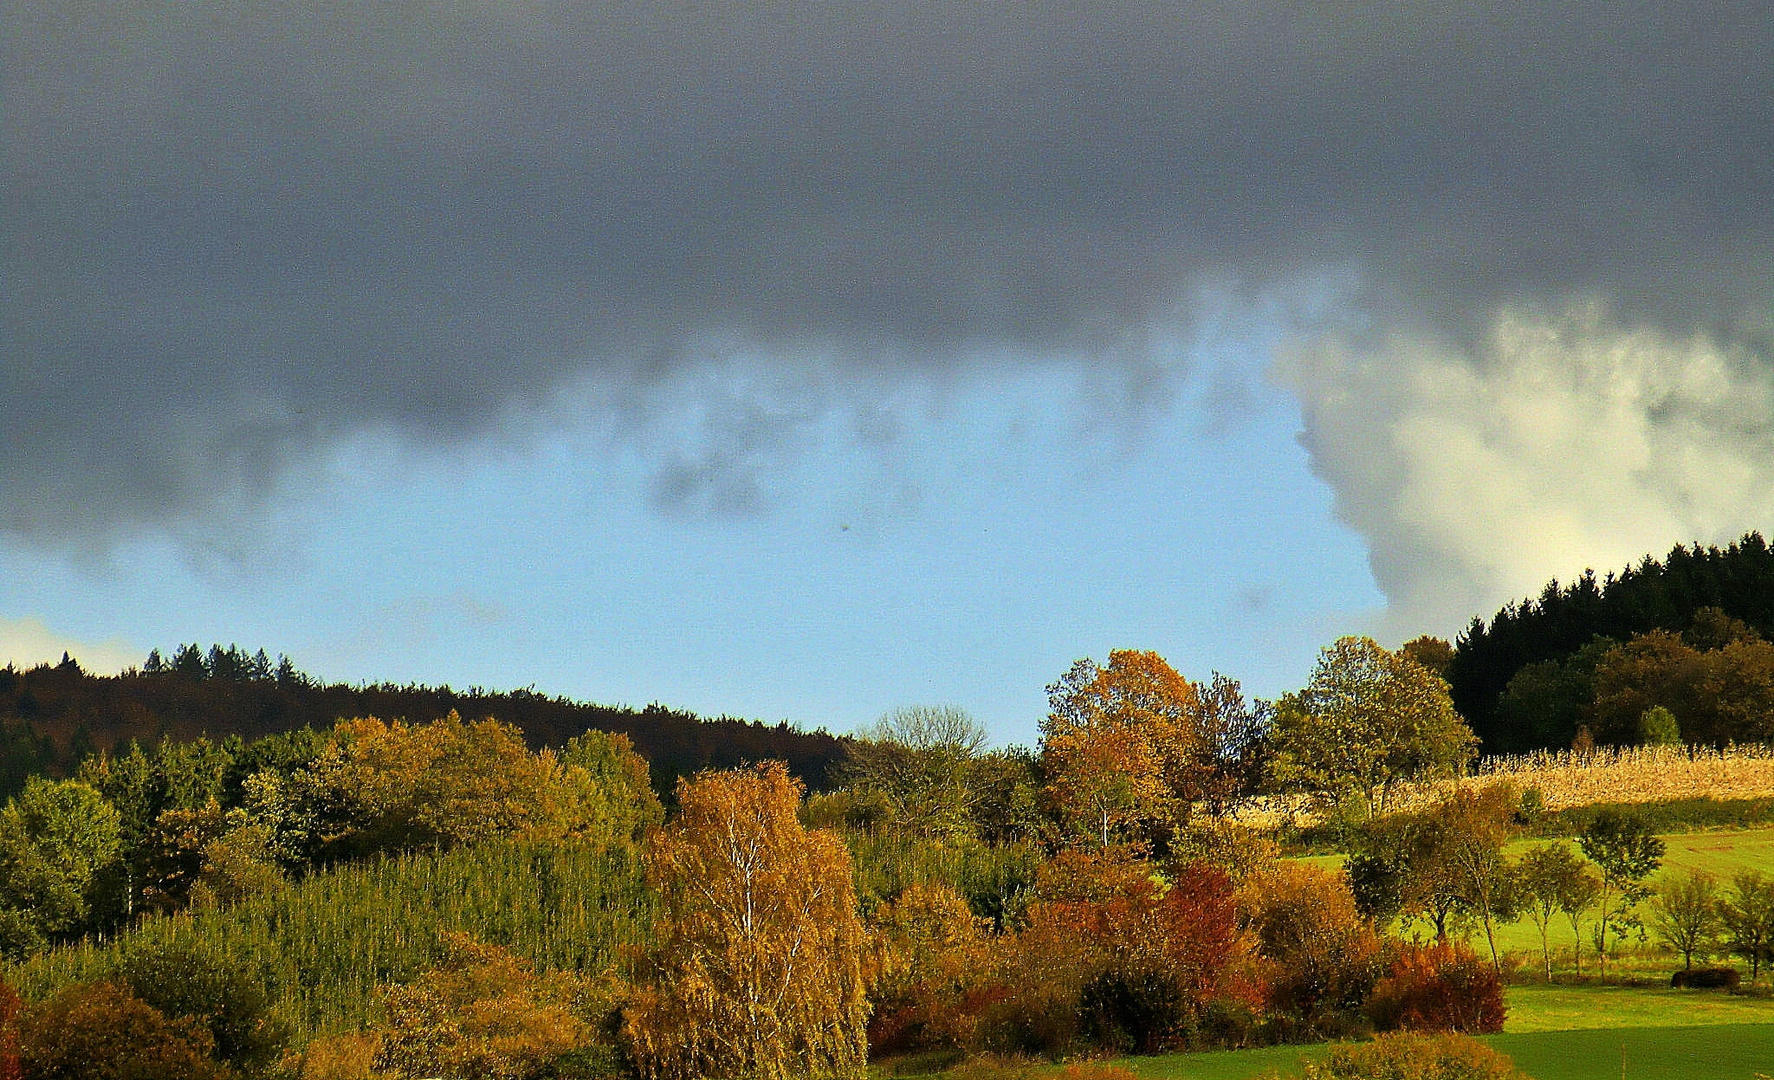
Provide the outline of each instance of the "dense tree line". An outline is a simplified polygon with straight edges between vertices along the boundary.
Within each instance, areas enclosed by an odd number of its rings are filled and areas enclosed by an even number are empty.
[[[506,692],[413,685],[321,683],[300,671],[285,657],[271,658],[262,649],[251,653],[235,645],[203,648],[192,642],[173,651],[169,659],[155,649],[141,668],[110,677],[88,674],[71,658],[21,671],[10,665],[0,669],[0,798],[19,791],[30,774],[71,775],[89,754],[127,744],[237,736],[247,740],[306,728],[325,729],[340,717],[369,716],[427,721],[454,711],[471,718],[493,716],[522,730],[532,747],[560,746],[589,728],[627,736],[649,763],[656,791],[668,796],[679,776],[766,759],[787,761],[791,772],[816,789],[827,786],[827,770],[843,756],[843,741],[825,732],[720,717],[711,719],[653,704],[640,709],[589,704],[521,689]]]
[[[1766,639],[1774,638],[1774,551],[1760,534],[1752,532],[1727,547],[1677,545],[1661,560],[1646,556],[1638,565],[1599,577],[1591,570],[1569,583],[1549,582],[1539,596],[1505,606],[1487,621],[1476,617],[1458,641],[1447,673],[1455,704],[1490,753],[1568,745],[1574,731],[1540,725],[1503,701],[1513,679],[1534,665],[1591,666],[1608,647],[1657,631],[1687,636],[1704,610],[1715,609]],[[1547,681],[1548,669],[1540,668],[1541,681]]]

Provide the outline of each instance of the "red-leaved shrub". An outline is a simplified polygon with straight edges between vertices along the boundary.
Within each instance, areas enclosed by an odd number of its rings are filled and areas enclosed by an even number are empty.
[[[1379,1030],[1404,1029],[1423,1032],[1451,1031],[1472,1034],[1501,1032],[1505,1016],[1502,985],[1492,966],[1480,960],[1466,943],[1449,941],[1427,945],[1405,944],[1375,987],[1365,1010]]]

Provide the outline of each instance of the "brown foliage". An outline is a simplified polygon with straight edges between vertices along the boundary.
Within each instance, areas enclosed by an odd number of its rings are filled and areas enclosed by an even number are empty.
[[[981,1011],[1002,996],[990,921],[974,916],[964,898],[945,885],[915,884],[873,914],[877,957],[873,996],[875,1005],[869,1024],[870,1048],[878,1053],[949,1046],[964,1049],[976,1049]]]
[[[8,985],[0,981],[0,1080],[21,1080],[18,1038],[15,1021],[23,1005],[19,995]]]
[[[1734,635],[1726,629],[1698,636],[1697,641],[1720,643],[1712,649],[1697,648],[1679,636],[1663,630],[1650,631],[1608,651],[1595,671],[1593,719],[1597,741],[1629,745],[1639,741],[1638,719],[1651,707],[1664,707],[1676,716],[1686,741],[1717,745],[1767,740],[1774,732],[1774,646],[1752,635]]]
[[[1001,1048],[1062,1052],[1084,1035],[1124,1048],[1152,1051],[1181,1042],[1204,1005],[1224,993],[1227,973],[1242,952],[1233,887],[1223,871],[1205,864],[1184,866],[1169,881],[1157,876],[1150,865],[1114,851],[1064,853],[1043,869],[1038,888],[1040,898],[1029,910],[1027,924],[1010,947],[1007,997],[993,1012]]]
[[[1365,1011],[1381,1030],[1400,1028],[1422,1032],[1453,1031],[1476,1035],[1502,1031],[1505,1015],[1502,982],[1492,966],[1482,962],[1465,942],[1439,942],[1427,945],[1406,943],[1375,988]]]
[[[1312,1025],[1336,1012],[1354,1009],[1366,998],[1378,975],[1380,942],[1359,912],[1343,878],[1310,866],[1281,863],[1251,879],[1242,893],[1240,919],[1251,934],[1268,990],[1268,1004]]]
[[[300,1080],[375,1080],[374,1062],[381,1045],[380,1037],[372,1033],[353,1033],[314,1039],[300,1052],[290,1051],[278,1065],[278,1074]]]
[[[678,786],[679,817],[658,834],[645,852],[649,877],[661,894],[663,910],[655,928],[657,946],[639,963],[638,987],[625,1013],[623,1030],[632,1055],[647,1080],[686,1080],[691,1077],[755,1077],[761,1080],[860,1075],[865,1065],[867,1015],[862,966],[863,941],[848,852],[837,836],[804,829],[796,817],[801,787],[778,761],[749,769],[705,774]]]
[[[24,1009],[17,1021],[19,1056],[24,1076],[76,1080],[231,1080],[236,1074],[212,1059],[213,1037],[198,1020],[168,1018],[123,988],[111,983],[73,985],[42,1004]]]
[[[1203,788],[1202,764],[1204,709],[1200,688],[1176,672],[1154,651],[1112,650],[1107,668],[1080,659],[1064,677],[1048,688],[1052,710],[1042,725],[1042,755],[1050,777],[1048,795],[1076,837],[1090,838],[1105,848],[1118,836],[1150,821],[1164,822],[1187,813],[1188,804]]]

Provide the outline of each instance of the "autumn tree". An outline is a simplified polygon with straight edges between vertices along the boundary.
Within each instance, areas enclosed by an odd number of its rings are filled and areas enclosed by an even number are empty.
[[[1446,682],[1423,666],[1364,637],[1344,637],[1321,652],[1308,687],[1277,702],[1274,718],[1272,776],[1282,789],[1299,791],[1333,802],[1348,795],[1360,795],[1369,816],[1384,814],[1399,782],[1417,777],[1450,775],[1471,760],[1477,740],[1453,708]]]
[[[976,1049],[979,1016],[968,1000],[994,977],[992,922],[974,915],[965,898],[947,885],[915,883],[873,913],[870,920],[875,943],[872,983],[875,1008],[869,1025],[871,1049],[905,1050],[950,1047],[966,1050]]]
[[[1399,650],[1400,654],[1442,678],[1446,678],[1453,663],[1454,653],[1453,646],[1447,640],[1429,635],[1423,635],[1404,643]]]
[[[866,1063],[868,1006],[862,979],[863,931],[857,914],[850,859],[842,842],[831,833],[803,828],[796,815],[802,788],[778,761],[748,769],[703,774],[678,786],[679,815],[648,845],[645,856],[649,879],[660,892],[661,912],[654,931],[656,944],[639,964],[636,993],[624,1017],[624,1034],[646,1080],[740,1077],[762,1080],[861,1076]]]
[[[1121,835],[1140,834],[1143,827],[1178,819],[1202,790],[1202,699],[1199,687],[1180,675],[1156,653],[1116,649],[1105,668],[1088,659],[1078,660],[1059,681],[1047,687],[1051,711],[1042,725],[1042,756],[1048,775],[1048,795],[1073,834],[1089,837],[1106,849]]]
[[[1241,892],[1240,926],[1249,932],[1268,978],[1270,1005],[1312,1031],[1359,1007],[1380,975],[1380,945],[1377,936],[1359,912],[1343,879],[1309,865],[1281,862],[1253,878]]]
[[[102,983],[71,985],[43,1003],[25,1009],[17,1019],[19,1055],[24,1075],[62,1080],[232,1080],[236,1073],[210,1056],[215,1042],[202,1023],[191,1019],[171,1019],[118,984]]]

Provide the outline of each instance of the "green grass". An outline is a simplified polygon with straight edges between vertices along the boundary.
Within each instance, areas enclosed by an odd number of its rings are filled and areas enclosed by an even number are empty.
[[[1513,1058],[1518,1067],[1537,1080],[1635,1080],[1749,1080],[1758,1071],[1774,1070],[1774,1023],[1685,1027],[1645,1027],[1509,1034],[1488,1037],[1484,1041]]]
[[[1756,1072],[1774,1068],[1774,1023],[1528,1032],[1484,1037],[1484,1041],[1511,1057],[1533,1080],[1620,1080],[1624,1053],[1626,1080],[1750,1080]],[[1315,1058],[1329,1051],[1327,1046],[1309,1047],[1275,1047],[1251,1050],[1124,1059],[1113,1062],[1148,1080],[1254,1080],[1272,1075],[1297,1076],[1302,1058]]]
[[[1600,985],[1596,986],[1511,986],[1506,993],[1508,1011],[1504,1033],[1512,1035],[1574,1030],[1667,1027],[1673,1023],[1685,1027],[1749,1024],[1774,1025],[1774,998],[1744,996],[1715,991],[1659,989]]]

